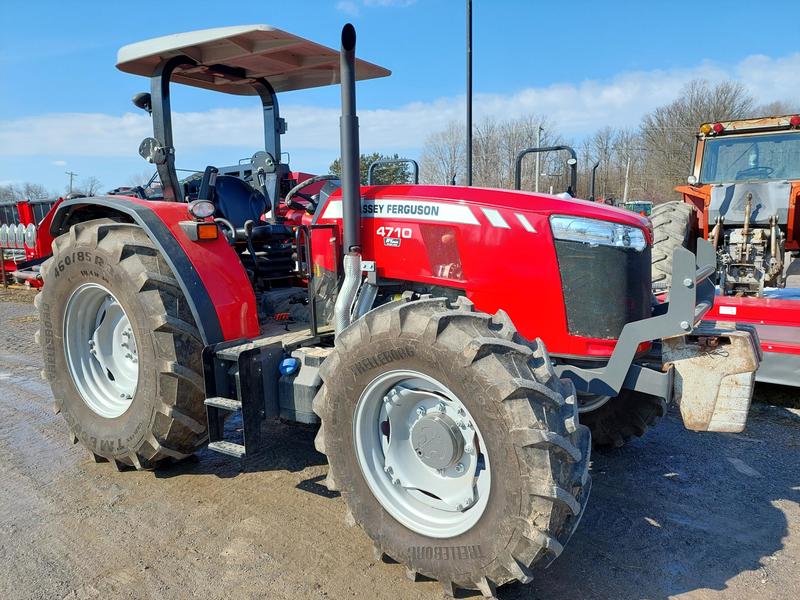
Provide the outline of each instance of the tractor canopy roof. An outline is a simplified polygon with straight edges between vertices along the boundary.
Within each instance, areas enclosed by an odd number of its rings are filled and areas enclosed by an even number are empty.
[[[186,66],[174,72],[172,80],[184,84],[216,91],[240,95],[258,95],[251,82],[260,79],[266,79],[276,92],[304,89],[339,83],[339,52],[329,48],[267,25],[244,25],[201,30],[164,36],[124,46],[118,51],[117,68],[125,72],[149,77],[154,75],[159,65],[166,59],[182,55],[191,58],[198,66]],[[358,59],[355,66],[356,78],[360,80],[388,76],[391,72],[383,67]]]

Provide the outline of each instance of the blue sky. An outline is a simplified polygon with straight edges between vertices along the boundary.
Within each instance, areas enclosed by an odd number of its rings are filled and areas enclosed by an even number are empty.
[[[460,0],[324,0],[275,3],[41,1],[4,0],[0,23],[0,182],[37,181],[56,191],[64,188],[67,169],[98,177],[107,189],[126,182],[149,167],[136,153],[139,140],[148,134],[149,120],[129,103],[133,94],[148,88],[147,80],[114,69],[117,48],[125,44],[175,32],[228,25],[266,23],[336,48],[340,29],[347,20],[355,24],[359,34],[358,55],[393,70],[392,77],[358,84],[363,149],[417,156],[428,133],[463,115],[464,71],[464,2]],[[530,113],[545,115],[566,136],[576,141],[604,125],[635,126],[643,113],[674,98],[683,83],[694,77],[740,79],[760,101],[797,98],[800,93],[800,47],[784,25],[797,17],[796,2],[697,1],[645,2],[541,2],[474,0],[474,74],[477,116],[519,116]],[[255,101],[175,86],[174,101],[178,166],[202,169],[206,164],[229,164],[257,150],[260,123]],[[295,170],[324,171],[338,151],[338,87],[285,93],[279,100],[290,129],[283,142]],[[764,25],[747,32],[741,24],[772,17],[783,33],[769,33]]]

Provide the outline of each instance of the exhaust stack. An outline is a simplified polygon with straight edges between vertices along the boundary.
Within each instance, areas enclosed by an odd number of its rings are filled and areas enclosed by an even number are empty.
[[[361,281],[361,209],[360,186],[360,157],[355,96],[355,56],[356,34],[354,27],[349,23],[344,26],[341,34],[340,71],[342,114],[340,118],[340,151],[342,195],[343,243],[343,267],[344,277],[335,304],[334,313],[335,335],[339,334],[351,323],[353,311]]]
[[[354,27],[348,23],[343,28],[341,36],[340,71],[342,114],[340,118],[340,137],[344,247],[345,253],[360,252],[361,219],[360,194],[360,156],[358,130],[358,118],[356,112],[355,79],[355,56],[356,34]]]

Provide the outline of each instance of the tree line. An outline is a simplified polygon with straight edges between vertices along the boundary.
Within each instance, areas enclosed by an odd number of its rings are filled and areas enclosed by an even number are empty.
[[[682,88],[676,100],[657,108],[644,116],[638,126],[626,128],[604,127],[577,143],[560,134],[555,126],[544,115],[529,115],[519,118],[502,120],[486,117],[473,127],[473,184],[477,186],[508,188],[513,187],[515,156],[523,148],[536,146],[537,131],[541,126],[539,147],[567,144],[575,147],[578,159],[578,196],[587,198],[590,192],[592,167],[597,163],[596,194],[597,198],[663,201],[674,199],[673,187],[686,182],[697,132],[702,123],[800,112],[800,105],[783,100],[760,106],[738,82],[710,83],[704,80],[693,80]],[[444,184],[465,182],[464,123],[453,121],[427,138],[421,156],[421,180],[427,183]],[[563,192],[568,184],[567,153],[541,155],[539,170],[539,190],[543,192]],[[522,167],[522,189],[531,190],[535,187],[535,159],[533,155],[524,159]]]
[[[520,150],[536,146],[546,146],[569,145],[576,149],[578,161],[577,195],[586,198],[590,195],[592,167],[596,165],[595,197],[609,199],[649,200],[663,202],[674,198],[673,188],[685,182],[688,175],[696,135],[702,123],[800,112],[800,103],[779,101],[760,106],[740,83],[730,81],[713,84],[703,80],[693,80],[680,89],[677,99],[646,114],[638,125],[625,128],[605,127],[578,141],[565,137],[546,115],[531,114],[514,119],[483,118],[473,126],[473,185],[510,189],[514,184],[515,159]],[[421,182],[435,184],[464,184],[466,180],[464,123],[454,120],[427,137],[419,157]],[[538,189],[542,192],[561,192],[567,189],[569,179],[568,154],[561,152],[527,156],[523,161],[521,172],[522,190],[533,190],[537,187],[536,166],[538,161]],[[0,201],[50,198],[60,195],[39,184],[28,183],[0,185]],[[395,162],[375,169],[373,184],[409,183],[413,180],[410,165]],[[369,165],[378,160],[398,160],[400,155],[361,154],[361,183],[366,185]],[[74,186],[73,191],[90,197],[101,191],[102,183],[95,177],[88,177]],[[149,171],[130,177],[130,185],[143,185],[149,178]],[[336,158],[329,168],[330,173],[341,174],[340,160]]]
[[[0,202],[7,202],[23,200],[36,200],[51,199],[61,196],[66,196],[69,192],[69,186],[65,187],[63,192],[49,190],[44,186],[40,184],[31,182],[26,182],[19,184],[10,184],[0,185]],[[90,176],[73,185],[72,189],[72,193],[79,194],[83,196],[95,196],[101,191],[103,184],[97,177]]]

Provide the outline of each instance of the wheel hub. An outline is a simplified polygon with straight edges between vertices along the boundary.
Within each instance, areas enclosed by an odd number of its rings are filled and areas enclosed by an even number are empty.
[[[462,456],[464,448],[464,439],[456,423],[447,414],[438,413],[434,414],[427,414],[414,423],[411,430],[411,439],[412,447],[423,464],[438,470],[455,465]]]

